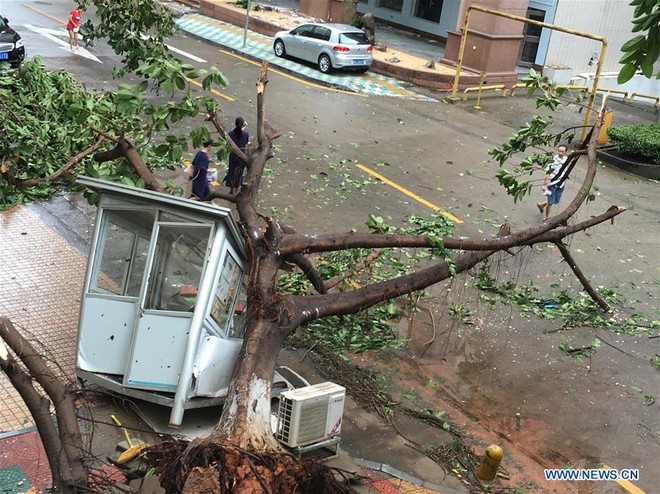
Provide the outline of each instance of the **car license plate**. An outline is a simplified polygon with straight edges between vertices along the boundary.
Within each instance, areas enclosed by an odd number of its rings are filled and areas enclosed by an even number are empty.
[[[365,60],[361,59],[357,59],[359,60],[353,60],[353,65],[363,65],[365,64]]]
[[[8,58],[8,53],[4,52],[5,53],[0,53],[0,60],[8,59],[9,57]]]

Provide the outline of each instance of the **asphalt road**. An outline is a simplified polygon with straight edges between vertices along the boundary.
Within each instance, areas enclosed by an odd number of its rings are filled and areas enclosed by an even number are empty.
[[[515,206],[493,179],[496,167],[488,161],[487,150],[500,143],[536,110],[523,98],[485,99],[480,113],[467,106],[357,95],[318,86],[271,72],[266,98],[267,117],[282,133],[265,182],[262,203],[264,214],[277,213],[300,231],[361,230],[370,212],[400,223],[407,214],[428,215],[436,206],[461,221],[456,228],[459,235],[490,236],[505,219],[517,229],[541,220],[534,204],[536,196]],[[485,321],[473,335],[466,330],[454,354],[437,354],[447,362],[438,372],[449,372],[454,361],[457,381],[452,383],[452,393],[476,410],[490,406],[515,414],[518,409],[537,429],[549,431],[547,449],[556,448],[566,457],[597,458],[616,468],[642,468],[643,478],[638,484],[651,492],[659,480],[656,469],[659,450],[658,404],[642,405],[636,390],[659,397],[657,371],[648,361],[660,351],[660,340],[645,336],[610,335],[602,336],[621,350],[603,348],[594,359],[601,366],[594,372],[557,352],[558,343],[584,344],[596,336],[589,330],[540,338],[536,323],[523,319],[511,330],[512,321],[484,314]],[[638,313],[657,319],[659,239],[657,184],[611,168],[601,168],[597,177],[597,198],[578,214],[582,220],[615,204],[629,208],[613,225],[604,225],[571,240],[571,248],[580,265],[596,284],[613,287],[629,301],[625,314]],[[107,46],[99,45],[88,50],[99,61],[70,52],[52,37],[67,41],[62,22],[66,20],[70,2],[32,2],[30,7],[19,1],[1,0],[0,10],[24,37],[30,57],[40,53],[48,67],[73,71],[88,88],[114,85],[110,69],[119,60]],[[215,64],[229,77],[230,84],[219,96],[227,126],[240,114],[252,125],[255,118],[255,82],[259,71],[255,64],[194,39],[181,36],[169,41],[172,46],[205,61],[187,60],[200,68]],[[523,283],[531,279],[543,289],[558,284],[562,289],[579,290],[579,285],[551,248],[538,248],[521,260],[499,261],[501,275]],[[613,104],[616,124],[655,119],[649,111]],[[558,111],[557,120],[577,126],[583,117],[574,106]],[[582,169],[577,169],[564,194],[565,202],[579,187]],[[370,170],[387,179],[388,183],[375,180]],[[488,373],[497,366],[497,380]],[[43,29],[63,31],[57,36]]]

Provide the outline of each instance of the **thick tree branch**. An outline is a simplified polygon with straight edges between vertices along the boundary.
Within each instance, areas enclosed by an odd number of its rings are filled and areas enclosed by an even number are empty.
[[[37,426],[50,467],[54,487],[61,481],[70,485],[74,483],[71,475],[70,466],[66,455],[63,450],[61,441],[50,414],[50,401],[36,391],[28,374],[21,369],[15,359],[8,355],[4,358],[0,355],[0,368],[6,375],[25,403]]]
[[[227,201],[232,203],[236,203],[236,196],[222,191],[220,189],[212,188],[210,194],[203,200],[208,202],[214,199],[219,199]]]
[[[300,240],[304,238],[310,238],[310,248],[303,249],[303,253],[317,253],[359,248],[431,248],[436,246],[426,236],[406,234],[399,235],[359,233],[350,232],[340,235],[299,235],[293,240],[287,237],[281,239],[280,252],[287,255],[301,248]],[[610,219],[626,210],[621,207],[611,206],[607,211],[586,221],[567,227],[560,226],[552,230],[521,241],[514,235],[501,238],[481,239],[459,239],[451,237],[442,238],[445,249],[474,251],[503,250],[518,245],[528,245],[544,242],[554,242],[576,232],[581,231]]]
[[[298,311],[297,319],[293,318],[294,323],[302,324],[318,318],[334,315],[341,315],[357,313],[381,302],[392,299],[405,294],[420,290],[452,276],[452,270],[447,262],[440,262],[432,266],[410,274],[366,286],[353,291],[333,294],[306,296],[288,296],[288,300]],[[472,252],[457,256],[453,263],[455,273],[459,273],[469,269],[490,256],[496,251]],[[509,234],[508,225],[504,224],[500,230],[500,235]]]
[[[105,162],[124,157],[133,168],[137,174],[145,183],[147,188],[159,192],[166,193],[165,187],[163,187],[152,172],[146,165],[138,152],[131,142],[122,137],[114,148],[111,150],[99,153],[94,156],[94,160],[98,162]]]
[[[75,411],[73,391],[69,386],[64,385],[61,381],[46,364],[44,360],[33,347],[15,328],[9,319],[5,317],[0,317],[0,337],[23,362],[32,376],[41,386],[50,398],[55,408],[59,434],[71,468],[71,474],[75,480],[85,482],[87,472],[82,460],[84,451]]]
[[[338,315],[358,312],[378,303],[404,294],[423,289],[437,282],[449,277],[449,268],[447,263],[440,263],[429,268],[391,280],[370,285],[360,289],[336,295],[319,295],[303,297],[294,296],[288,297],[291,303],[303,312],[301,316],[303,322],[330,315]],[[572,226],[558,228],[552,231],[537,236],[517,245],[531,245],[539,243],[558,243],[565,237],[609,220],[622,213],[626,209],[612,206],[604,213]],[[490,251],[477,250],[457,257],[455,263],[455,272],[458,273],[470,268],[501,249],[494,249]],[[500,235],[506,238],[506,230],[501,230]],[[480,254],[475,256],[471,254]]]
[[[555,245],[557,246],[566,262],[573,271],[575,275],[581,283],[585,290],[596,303],[605,311],[610,311],[611,309],[609,305],[605,300],[593,287],[582,271],[566,246],[566,245],[561,242],[556,242]]]
[[[298,266],[306,277],[312,284],[317,292],[321,294],[327,293],[327,289],[322,278],[320,273],[309,259],[305,256],[301,254],[295,254],[287,257],[285,260]]]
[[[236,144],[231,138],[228,133],[224,127],[220,122],[215,112],[210,112],[207,118],[215,128],[216,130],[227,143],[229,144],[232,151],[241,161],[247,165],[249,160],[245,152],[240,148]]]

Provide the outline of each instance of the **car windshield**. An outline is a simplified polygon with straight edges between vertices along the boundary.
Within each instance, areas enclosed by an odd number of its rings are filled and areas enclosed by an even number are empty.
[[[347,45],[366,44],[370,44],[366,36],[363,32],[349,32],[347,33],[341,33],[339,37],[339,43]]]
[[[8,24],[2,16],[0,16],[0,28],[4,28],[4,27],[8,26]]]

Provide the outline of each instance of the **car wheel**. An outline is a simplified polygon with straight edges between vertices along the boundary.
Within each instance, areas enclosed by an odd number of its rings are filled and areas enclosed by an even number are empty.
[[[280,57],[284,57],[286,54],[286,50],[283,41],[279,39],[275,41],[274,46],[274,52],[276,56]]]
[[[319,69],[322,73],[326,74],[330,72],[332,68],[331,60],[330,59],[327,55],[323,54],[319,57],[318,64]]]

